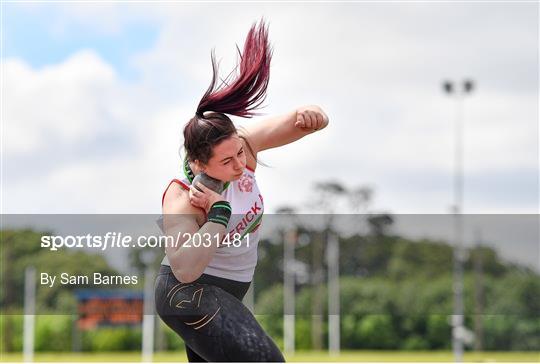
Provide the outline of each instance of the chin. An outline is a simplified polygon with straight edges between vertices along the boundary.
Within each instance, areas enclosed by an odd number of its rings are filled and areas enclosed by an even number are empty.
[[[233,181],[238,180],[242,177],[243,173],[237,176],[232,176],[230,180],[231,181]]]

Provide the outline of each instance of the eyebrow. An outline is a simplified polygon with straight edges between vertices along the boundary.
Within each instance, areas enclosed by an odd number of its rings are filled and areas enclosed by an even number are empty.
[[[223,159],[220,161],[221,162],[219,163],[224,162],[229,159],[232,159],[232,157],[227,157]],[[237,153],[238,154],[243,148],[243,146],[241,146]]]

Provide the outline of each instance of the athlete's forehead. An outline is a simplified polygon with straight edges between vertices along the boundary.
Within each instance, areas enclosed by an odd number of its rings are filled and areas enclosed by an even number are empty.
[[[227,158],[231,158],[237,155],[237,154],[242,147],[242,142],[239,136],[234,133],[232,136],[224,140],[220,143],[215,146],[213,150],[213,155],[212,160],[219,162]]]

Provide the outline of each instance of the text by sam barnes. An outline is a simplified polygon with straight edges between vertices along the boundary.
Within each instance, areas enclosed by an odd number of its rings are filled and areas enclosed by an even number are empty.
[[[64,272],[58,275],[52,275],[42,272],[40,275],[40,284],[45,285],[51,288],[57,283],[64,285],[134,285],[138,284],[138,276],[120,275],[105,275],[97,272],[90,275],[73,275]]]

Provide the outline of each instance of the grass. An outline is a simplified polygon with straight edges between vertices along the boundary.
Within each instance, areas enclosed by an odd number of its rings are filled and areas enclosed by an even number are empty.
[[[395,351],[342,351],[339,356],[331,356],[328,352],[302,351],[292,355],[285,355],[287,361],[294,362],[453,362],[453,354],[448,351],[418,351],[411,352]],[[107,352],[105,353],[35,353],[34,362],[141,362],[141,352]],[[540,352],[467,352],[464,357],[464,362],[540,362]],[[177,352],[159,352],[154,354],[153,362],[187,362],[185,352],[179,351]],[[22,353],[0,353],[0,362],[22,362]]]

